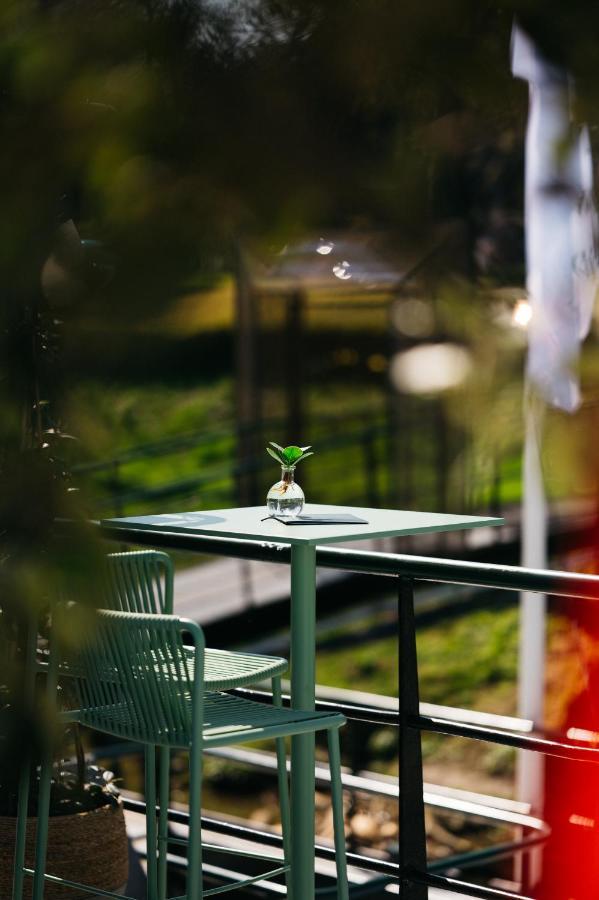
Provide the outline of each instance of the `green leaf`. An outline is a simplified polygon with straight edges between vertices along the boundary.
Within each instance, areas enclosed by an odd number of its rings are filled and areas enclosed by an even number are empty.
[[[297,460],[297,462],[301,461],[306,458],[312,455],[314,455],[314,452],[312,451],[303,454],[300,459]]]
[[[289,465],[292,465],[302,457],[303,452],[301,448],[292,444],[291,446],[286,447],[283,451],[284,456]]]
[[[266,447],[266,450],[269,455],[279,463],[283,465],[287,462],[283,459],[281,457],[276,451],[271,449],[270,447]]]
[[[270,441],[269,444],[273,447],[280,451],[280,452],[284,452],[284,448],[276,443],[272,441]]]
[[[311,445],[304,447],[301,448],[302,452],[303,452],[307,451],[311,449]]]

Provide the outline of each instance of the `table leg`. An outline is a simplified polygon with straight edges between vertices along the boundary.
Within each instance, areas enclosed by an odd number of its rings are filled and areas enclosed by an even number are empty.
[[[291,702],[293,707],[312,710],[315,704],[315,594],[316,554],[315,547],[307,545],[293,545],[291,556]],[[315,825],[314,821],[315,771],[315,743],[313,734],[293,736],[291,744],[291,853],[292,865],[291,894],[294,900],[314,900]]]

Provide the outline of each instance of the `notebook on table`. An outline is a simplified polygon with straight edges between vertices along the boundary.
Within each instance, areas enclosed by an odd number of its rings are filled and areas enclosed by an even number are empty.
[[[368,524],[367,520],[349,513],[347,514],[309,514],[299,515],[293,518],[288,519],[274,515],[268,517],[280,522],[288,526],[313,525]]]

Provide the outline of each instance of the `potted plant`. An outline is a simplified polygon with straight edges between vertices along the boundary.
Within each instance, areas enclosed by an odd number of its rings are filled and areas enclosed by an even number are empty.
[[[270,515],[280,518],[293,518],[300,514],[303,508],[305,500],[304,492],[294,479],[295,466],[302,460],[314,454],[310,446],[302,447],[291,445],[284,448],[272,441],[266,449],[268,454],[281,465],[281,479],[271,487],[267,495],[267,507]]]
[[[72,730],[75,739],[76,765],[66,764],[62,760],[56,761],[52,780],[46,870],[50,874],[106,891],[124,892],[128,877],[128,846],[124,815],[113,774],[96,766],[86,764],[77,727],[73,725]],[[15,782],[0,784],[0,898],[11,897],[12,891],[17,799]],[[30,790],[30,804],[31,816],[28,820],[25,864],[29,869],[34,866],[35,850],[37,797],[38,779],[33,777]],[[45,882],[44,900],[88,900],[95,895],[51,882]],[[30,900],[32,893],[32,877],[25,877],[24,898]]]

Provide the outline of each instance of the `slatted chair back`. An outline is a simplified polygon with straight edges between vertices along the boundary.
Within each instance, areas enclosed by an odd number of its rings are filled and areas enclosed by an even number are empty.
[[[107,555],[103,582],[104,593],[103,607],[128,612],[172,614],[173,610],[173,594],[174,574],[172,561],[168,554],[153,550],[135,551],[114,553]]]
[[[204,636],[197,623],[172,616],[102,610],[98,612],[96,625],[77,651],[76,666],[85,674],[76,679],[80,721],[95,729],[127,739],[158,745],[187,746],[190,733],[201,739],[204,683],[203,676]],[[194,655],[185,652],[182,639],[183,633],[191,637]]]

